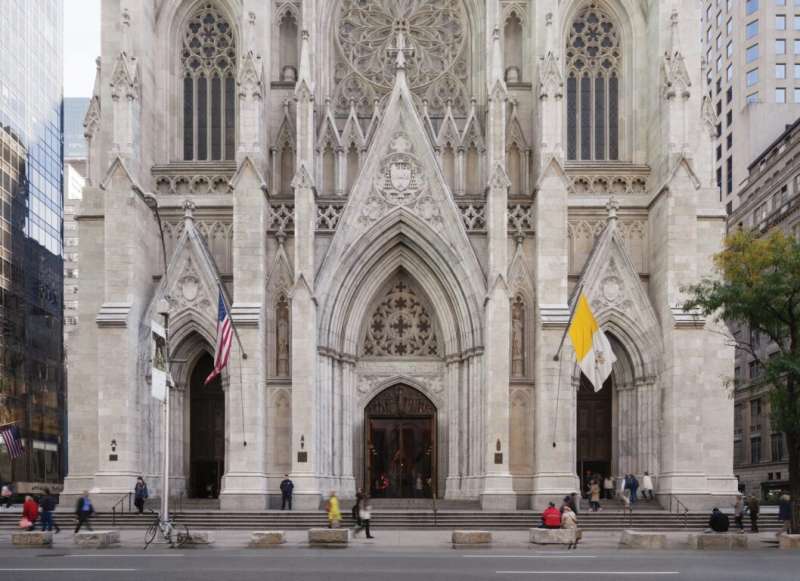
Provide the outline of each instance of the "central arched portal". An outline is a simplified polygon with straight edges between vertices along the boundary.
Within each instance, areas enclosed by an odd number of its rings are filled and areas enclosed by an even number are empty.
[[[365,479],[364,488],[370,496],[377,498],[431,498],[436,492],[436,428],[436,409],[433,403],[421,392],[405,384],[395,384],[376,395],[365,407]]]
[[[601,390],[595,391],[590,381],[581,372],[577,401],[577,472],[580,476],[582,489],[584,493],[593,477],[605,477],[612,474],[612,411],[613,381],[611,377],[606,380]]]
[[[219,375],[206,385],[205,380],[213,370],[214,364],[212,356],[205,352],[198,360],[192,372],[190,387],[190,472],[189,495],[195,498],[218,498],[224,468],[225,442],[225,399]]]

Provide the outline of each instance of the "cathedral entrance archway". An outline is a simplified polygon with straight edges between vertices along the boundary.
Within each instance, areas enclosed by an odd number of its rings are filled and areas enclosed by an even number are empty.
[[[365,407],[365,479],[364,488],[370,496],[377,498],[430,498],[436,494],[436,455],[436,407],[423,393],[407,385],[395,384],[376,395]]]
[[[213,369],[213,358],[206,352],[198,360],[191,374],[190,388],[190,472],[189,495],[195,498],[217,498],[220,491],[221,480],[224,472],[225,450],[225,399],[219,375],[207,384],[203,384]]]
[[[612,466],[612,412],[613,382],[612,377],[608,378],[600,391],[595,392],[591,382],[581,373],[577,399],[577,472],[580,476],[581,486],[581,492],[585,494],[591,479],[596,476],[605,477],[611,474]]]

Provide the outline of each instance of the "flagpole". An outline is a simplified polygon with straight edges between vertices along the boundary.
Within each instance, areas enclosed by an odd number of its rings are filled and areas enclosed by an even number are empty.
[[[575,313],[575,309],[584,285],[582,280],[578,286],[574,295],[576,299],[570,309],[570,315],[566,327],[564,331],[557,350],[553,358],[553,361],[559,361],[561,351],[564,345],[571,324]]]

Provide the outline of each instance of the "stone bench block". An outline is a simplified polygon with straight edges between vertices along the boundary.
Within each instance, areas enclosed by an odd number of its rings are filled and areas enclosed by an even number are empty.
[[[323,528],[316,528],[308,530],[308,541],[311,546],[318,547],[332,547],[343,548],[349,546],[350,534],[350,529],[344,528],[333,529]]]
[[[748,545],[747,535],[736,533],[699,533],[689,535],[688,540],[689,548],[699,550],[738,550],[747,549]]]
[[[286,542],[284,531],[257,531],[251,533],[249,545],[248,546],[252,548],[269,548],[279,546]]]
[[[32,547],[52,546],[53,538],[53,532],[29,532],[15,532],[11,534],[13,546]]]
[[[581,537],[581,531],[578,529],[550,529],[534,528],[529,530],[529,542],[533,544],[542,545],[558,544],[571,545],[576,543]]]
[[[800,549],[800,534],[782,534],[778,536],[780,549]]]
[[[86,548],[108,548],[120,545],[120,535],[119,531],[113,530],[107,530],[105,531],[88,531],[75,533],[74,538],[75,545]]]
[[[192,546],[207,546],[213,544],[215,539],[214,537],[214,533],[209,531],[189,531],[189,535],[184,531],[178,531],[177,536],[177,541],[178,545],[191,547]]]
[[[492,542],[492,533],[488,531],[474,530],[454,530],[452,533],[452,544],[453,548],[486,548],[490,546]]]
[[[620,548],[647,549],[660,549],[662,550],[667,548],[667,537],[665,533],[644,532],[629,530],[624,530],[620,540]]]

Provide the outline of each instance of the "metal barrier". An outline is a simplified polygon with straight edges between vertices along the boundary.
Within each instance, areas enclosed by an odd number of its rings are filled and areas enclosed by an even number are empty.
[[[677,496],[670,494],[669,497],[668,509],[670,513],[674,513],[678,516],[683,518],[683,524],[684,528],[688,528],[688,517],[689,509],[681,502]]]

